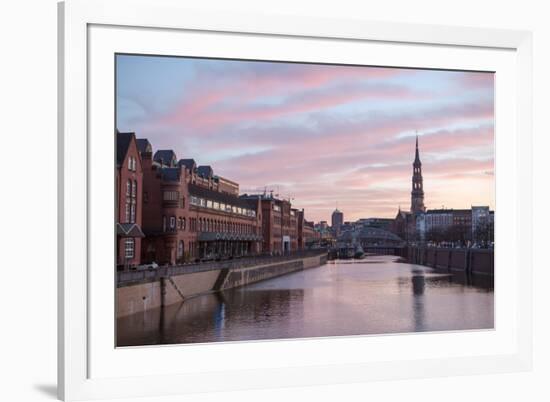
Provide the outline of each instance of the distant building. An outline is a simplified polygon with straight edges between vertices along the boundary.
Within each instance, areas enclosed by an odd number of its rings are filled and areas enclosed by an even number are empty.
[[[343,212],[342,212],[337,209],[335,209],[332,214],[331,219],[331,225],[333,232],[336,236],[340,233],[341,226],[343,225],[344,221],[344,217]]]
[[[328,225],[327,221],[321,221],[316,224],[315,223],[315,228],[319,231],[326,231],[329,229],[329,225]]]
[[[420,223],[416,225],[421,240],[444,241],[449,241],[465,243],[471,240],[471,210],[467,209],[436,209],[430,210],[419,216]],[[424,226],[421,225],[423,220]]]
[[[391,230],[394,220],[395,219],[387,218],[362,218],[355,222],[355,224],[360,226],[363,227],[367,227],[378,228],[386,230]]]
[[[391,231],[406,241],[416,241],[418,236],[417,229],[417,217],[421,214],[425,212],[423,184],[422,169],[422,165],[419,154],[418,135],[416,136],[415,151],[415,157],[413,164],[412,186],[410,211],[402,211],[400,207],[391,227]]]
[[[399,208],[398,212],[394,220],[391,231],[405,241],[409,241],[414,239],[414,235],[416,232],[416,220],[414,215],[407,211],[404,211]]]
[[[440,242],[451,242],[466,245],[473,241],[476,241],[476,233],[482,235],[487,243],[492,237],[492,220],[493,212],[489,210],[488,205],[483,207],[473,207],[470,209],[439,209],[429,210],[422,214],[418,214],[416,218],[416,228],[419,239],[417,240]]]
[[[493,241],[494,235],[494,214],[488,206],[472,207],[468,209],[438,209],[426,210],[424,203],[422,168],[419,154],[418,137],[416,137],[415,157],[413,165],[411,200],[411,211],[402,211],[400,207],[391,225],[391,231],[407,242],[427,241],[436,243],[445,242],[462,245],[466,245],[476,242],[486,245]]]
[[[309,248],[319,243],[320,239],[320,234],[314,228],[314,223],[309,221],[304,220],[303,227],[303,240],[304,246],[305,248]]]
[[[412,214],[415,214],[425,212],[426,209],[424,205],[423,176],[422,178],[422,164],[419,155],[418,138],[417,134],[416,139],[415,159],[413,163],[412,192],[411,190],[411,206],[410,210]]]
[[[494,212],[490,210],[488,206],[472,206],[471,231],[473,240],[482,244],[487,244],[490,242],[494,241]]]
[[[315,234],[315,238],[319,244],[325,246],[333,243],[335,238],[333,230],[326,221],[321,221],[316,224],[312,224]]]

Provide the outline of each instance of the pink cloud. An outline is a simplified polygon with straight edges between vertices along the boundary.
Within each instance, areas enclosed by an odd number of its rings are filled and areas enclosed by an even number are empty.
[[[368,81],[396,76],[404,74],[406,70],[383,68],[372,68],[341,66],[326,66],[312,65],[275,73],[258,75],[254,72],[239,71],[236,75],[230,74],[222,79],[210,72],[202,72],[196,79],[197,84],[185,90],[186,95],[180,103],[170,112],[157,121],[161,124],[173,124],[177,123],[190,124],[196,127],[203,125],[220,125],[230,121],[238,121],[236,117],[231,119],[231,114],[216,118],[217,113],[213,113],[211,109],[232,95],[241,104],[250,103],[259,98],[270,96],[287,95],[320,88],[324,85],[336,83],[356,83],[360,80]],[[258,117],[273,117],[277,111],[273,110],[259,113]],[[247,116],[246,110],[241,118],[253,118],[253,115]],[[391,88],[387,88],[387,93],[396,93]],[[360,94],[356,93],[351,99],[358,99]],[[345,98],[341,96],[341,101],[350,101]],[[208,88],[204,86],[204,82],[209,82]],[[383,92],[378,91],[379,96],[384,96]],[[327,103],[328,106],[336,103]],[[286,114],[290,111],[287,107]]]
[[[211,163],[216,173],[239,182],[242,188],[278,187],[282,193],[294,197],[293,205],[306,208],[307,219],[326,220],[337,202],[344,211],[347,219],[376,215],[393,216],[399,204],[406,209],[410,200],[411,163],[414,156],[414,137],[397,137],[403,133],[419,130],[427,201],[428,205],[445,204],[445,197],[452,197],[457,206],[470,202],[467,197],[474,198],[473,188],[482,198],[491,201],[494,165],[491,155],[485,155],[494,142],[494,129],[491,123],[494,116],[493,101],[478,96],[461,98],[459,90],[492,88],[493,75],[480,73],[459,73],[451,79],[451,86],[456,83],[456,96],[436,92],[423,92],[418,85],[403,85],[385,79],[416,73],[410,70],[353,67],[284,65],[272,70],[201,71],[192,84],[182,90],[182,99],[165,114],[143,124],[140,136],[149,136],[154,147],[174,147],[179,157],[194,157],[198,163]],[[369,109],[362,112],[353,105],[344,116],[334,107],[369,100]],[[406,101],[407,108],[376,108],[376,101]],[[301,120],[283,118],[299,115]],[[217,157],[207,160],[209,152]],[[456,193],[462,187],[464,194]]]

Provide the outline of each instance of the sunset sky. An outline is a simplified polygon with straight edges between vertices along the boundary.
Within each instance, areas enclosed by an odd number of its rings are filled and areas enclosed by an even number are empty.
[[[399,207],[409,210],[415,134],[418,130],[424,182],[426,208],[468,208],[472,205],[494,205],[494,86],[492,73],[478,73],[386,68],[138,56],[117,56],[117,123],[119,131],[135,131],[137,138],[148,138],[154,150],[173,149],[179,158],[193,158],[200,165],[211,165],[215,173],[240,183],[241,192],[263,192],[264,187],[292,200],[293,207],[305,208],[307,220],[328,220],[335,207],[343,211],[345,220],[373,217],[394,217]]]

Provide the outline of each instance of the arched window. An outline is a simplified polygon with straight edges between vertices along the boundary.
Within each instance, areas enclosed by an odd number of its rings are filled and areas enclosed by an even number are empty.
[[[184,230],[185,230],[186,226],[186,219],[184,218],[182,218],[182,225],[181,229]]]
[[[137,194],[137,182],[135,179],[132,184],[132,197],[135,198]]]
[[[128,180],[127,183],[126,194],[127,196],[131,196],[131,193],[132,189],[131,191],[132,185],[131,180]]]

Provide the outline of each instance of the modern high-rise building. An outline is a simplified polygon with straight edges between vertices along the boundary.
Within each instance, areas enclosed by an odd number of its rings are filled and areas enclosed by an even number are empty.
[[[333,230],[335,234],[338,234],[342,225],[343,225],[344,220],[344,216],[342,212],[337,209],[335,209],[332,214],[331,221],[332,230]]]

